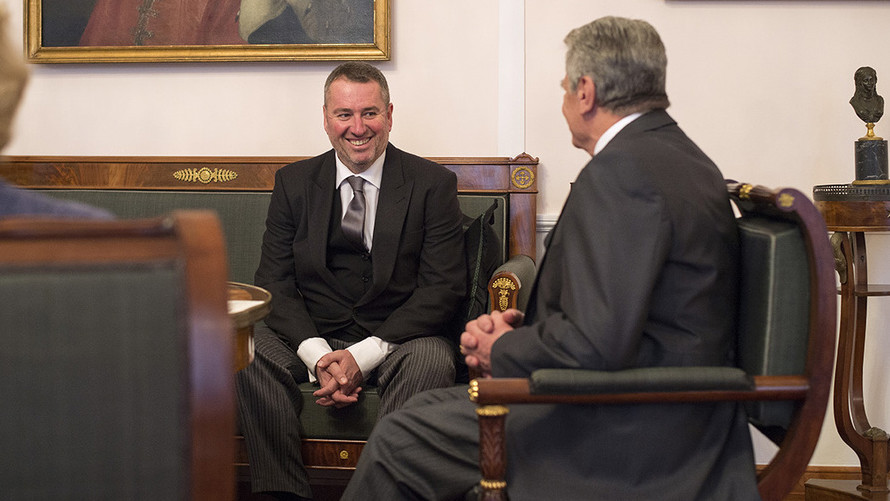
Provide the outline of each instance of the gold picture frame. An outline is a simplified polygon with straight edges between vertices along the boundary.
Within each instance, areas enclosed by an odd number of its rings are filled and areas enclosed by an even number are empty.
[[[36,63],[230,62],[235,61],[289,61],[390,60],[390,0],[243,0],[138,0],[25,0],[25,39],[27,61]],[[196,19],[200,27],[184,26],[183,18]],[[182,16],[183,9],[190,9],[195,16]],[[333,13],[334,8],[347,9],[347,14]]]

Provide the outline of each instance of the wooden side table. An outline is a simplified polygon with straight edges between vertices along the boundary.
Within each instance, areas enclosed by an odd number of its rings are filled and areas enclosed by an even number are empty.
[[[239,371],[246,367],[253,359],[254,352],[253,337],[253,327],[255,323],[265,318],[271,310],[271,294],[264,289],[251,285],[235,282],[228,282],[229,315],[235,324],[236,334],[235,363],[235,372]]]
[[[862,475],[861,482],[836,480],[810,480],[806,485],[806,498],[840,500],[851,499],[888,500],[888,433],[870,424],[866,415],[863,396],[863,360],[866,332],[867,305],[869,297],[890,296],[890,284],[869,284],[867,274],[866,232],[890,232],[890,186],[825,185],[814,187],[814,202],[822,214],[830,231],[834,231],[832,242],[835,248],[836,267],[840,277],[841,316],[834,388],[834,416],[839,435],[856,453],[860,461]]]

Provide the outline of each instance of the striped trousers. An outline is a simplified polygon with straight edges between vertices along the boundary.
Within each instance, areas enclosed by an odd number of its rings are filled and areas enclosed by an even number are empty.
[[[241,431],[245,438],[250,466],[252,490],[256,492],[276,491],[293,493],[305,497],[312,497],[300,450],[299,416],[302,405],[316,405],[314,401],[304,403],[298,385],[309,380],[307,369],[292,347],[265,325],[257,324],[255,331],[255,358],[251,364],[236,375],[236,387]],[[388,413],[399,408],[412,395],[428,389],[453,386],[455,378],[455,361],[453,347],[442,337],[422,337],[400,344],[364,381],[376,385],[381,399],[378,420]],[[350,344],[334,338],[327,340],[333,349],[344,349]]]

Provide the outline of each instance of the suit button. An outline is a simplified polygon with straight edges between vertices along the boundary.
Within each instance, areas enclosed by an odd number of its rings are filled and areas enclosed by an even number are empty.
[[[370,278],[366,276],[363,276],[362,279],[362,281],[366,283],[370,281]]]

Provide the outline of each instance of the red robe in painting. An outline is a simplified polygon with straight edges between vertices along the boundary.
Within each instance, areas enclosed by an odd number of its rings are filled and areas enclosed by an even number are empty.
[[[153,45],[222,45],[247,43],[238,35],[238,16],[241,0],[98,0],[80,42],[81,46],[130,46]]]

